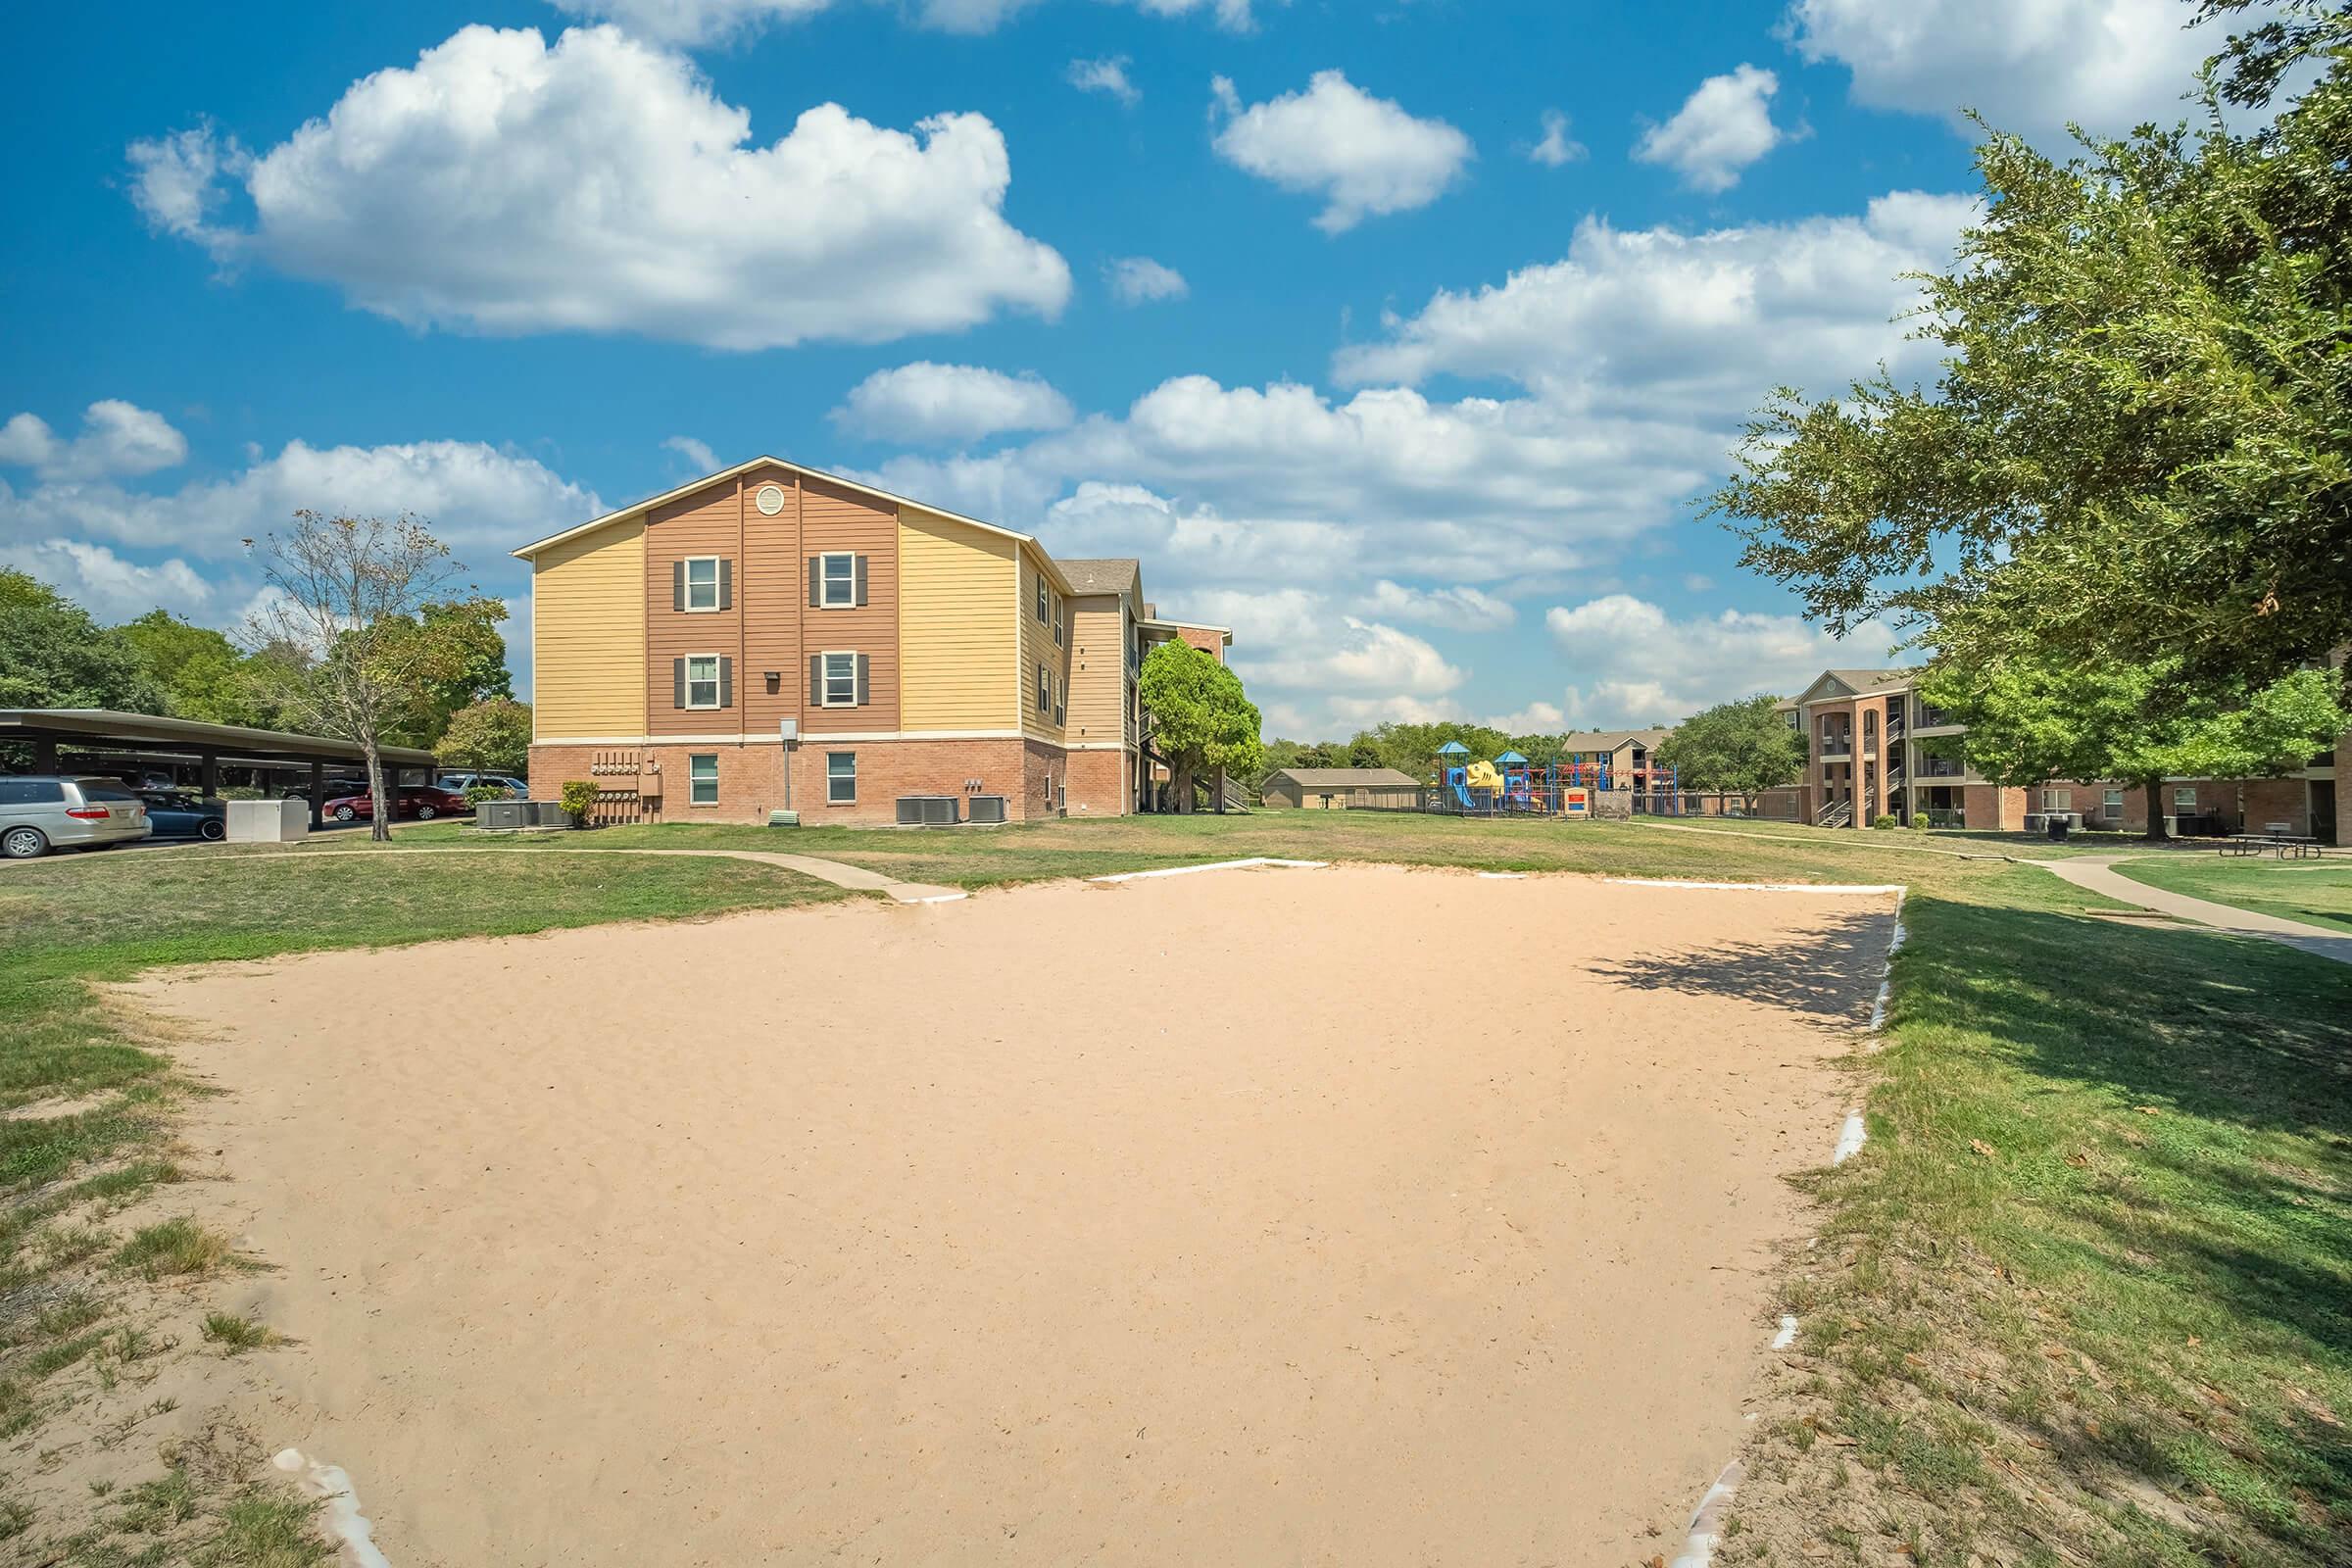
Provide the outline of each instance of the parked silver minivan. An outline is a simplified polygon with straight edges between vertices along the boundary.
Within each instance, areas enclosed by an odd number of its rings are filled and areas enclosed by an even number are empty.
[[[95,847],[145,839],[152,831],[143,802],[120,781],[108,778],[38,775],[30,776],[0,776],[0,856],[14,859],[35,858],[61,848]]]

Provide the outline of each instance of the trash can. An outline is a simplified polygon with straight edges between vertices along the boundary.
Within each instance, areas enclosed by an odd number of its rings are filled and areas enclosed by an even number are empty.
[[[2068,839],[2071,825],[2068,817],[2058,814],[2051,814],[2047,821],[2048,836],[2052,841],[2063,842]]]

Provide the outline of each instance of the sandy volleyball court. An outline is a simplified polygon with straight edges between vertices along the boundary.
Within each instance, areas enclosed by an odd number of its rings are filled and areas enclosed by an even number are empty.
[[[1763,1270],[1804,1218],[1780,1176],[1826,1161],[1847,1092],[1828,1067],[1869,1009],[1892,901],[1339,867],[1032,888],[924,909],[863,906],[291,959],[155,979],[142,996],[196,1026],[186,1061],[226,1088],[193,1135],[227,1173],[228,1219],[267,1261],[262,1315],[302,1343],[265,1357],[275,1392],[249,1412],[262,1436],[348,1469],[395,1568],[498,1564],[1617,1564],[1676,1545],[1685,1513],[1734,1449],[1772,1310]]]

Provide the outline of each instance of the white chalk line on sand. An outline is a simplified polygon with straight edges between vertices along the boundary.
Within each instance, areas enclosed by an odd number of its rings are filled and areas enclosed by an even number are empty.
[[[291,1447],[279,1451],[271,1460],[274,1467],[298,1478],[298,1486],[309,1495],[322,1501],[320,1520],[324,1532],[338,1544],[338,1557],[346,1568],[391,1568],[388,1560],[373,1542],[371,1526],[362,1511],[348,1475],[339,1467],[309,1459],[299,1450]]]
[[[1324,868],[1327,861],[1259,857],[1224,861],[1200,863],[1096,876],[1087,880],[1097,883],[1122,883],[1134,880],[1165,877],[1216,870],[1258,867]]]
[[[1656,878],[1611,877],[1602,880],[1620,885],[1726,891],[1750,891],[1894,896],[1895,915],[1867,1032],[1874,1037],[1884,1029],[1890,994],[1892,960],[1906,939],[1901,910],[1908,885],[1730,882]],[[1709,1568],[1714,1548],[1721,1541],[1724,1517],[1744,1472],[1740,1459],[1732,1459],[1701,1498],[1690,1521],[1685,1544],[1669,1568]],[[1847,1110],[1831,1159],[1838,1166],[1859,1152],[1866,1141],[1866,1122],[1859,1108]],[[1793,1345],[1799,1327],[1796,1315],[1784,1313],[1769,1346],[1772,1350],[1784,1350]]]

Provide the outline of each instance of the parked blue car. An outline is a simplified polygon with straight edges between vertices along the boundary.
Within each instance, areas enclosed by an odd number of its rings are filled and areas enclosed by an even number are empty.
[[[219,799],[210,799],[175,791],[144,791],[139,798],[145,803],[153,838],[189,838],[219,842],[225,837],[225,803]]]

